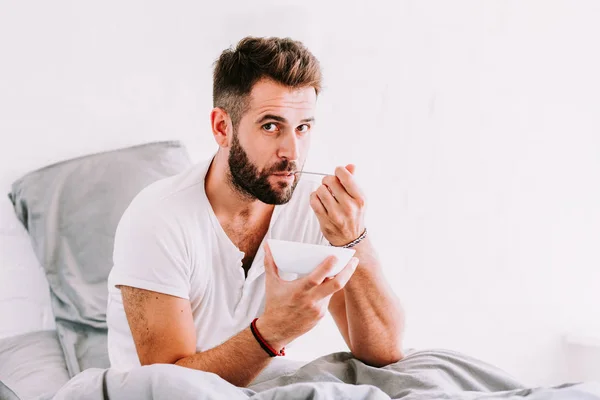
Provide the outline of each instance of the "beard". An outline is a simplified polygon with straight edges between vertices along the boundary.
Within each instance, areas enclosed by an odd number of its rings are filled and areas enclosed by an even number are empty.
[[[300,178],[297,174],[291,185],[284,182],[278,182],[273,186],[269,181],[270,176],[275,173],[287,172],[292,173],[298,171],[297,163],[286,159],[281,162],[261,171],[250,161],[248,156],[238,139],[237,132],[234,132],[233,138],[228,160],[230,174],[229,179],[234,189],[243,196],[259,200],[265,204],[280,205],[289,202]]]

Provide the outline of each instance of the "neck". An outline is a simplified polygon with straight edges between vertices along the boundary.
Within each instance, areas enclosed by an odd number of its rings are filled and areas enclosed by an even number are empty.
[[[215,214],[219,219],[230,220],[255,220],[270,216],[274,209],[274,205],[266,204],[251,196],[240,193],[233,185],[230,181],[229,166],[227,160],[226,155],[219,151],[214,158],[207,172],[205,180],[205,188],[206,194]]]

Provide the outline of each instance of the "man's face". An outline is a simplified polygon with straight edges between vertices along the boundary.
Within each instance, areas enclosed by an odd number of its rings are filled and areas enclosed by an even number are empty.
[[[284,204],[289,201],[298,182],[300,176],[292,174],[303,168],[310,142],[310,134],[314,121],[314,114],[316,103],[316,94],[314,88],[308,87],[292,89],[269,80],[261,80],[254,85],[250,95],[249,108],[240,119],[238,127],[234,131],[230,147],[228,160],[231,176],[231,182],[238,191],[268,204]]]

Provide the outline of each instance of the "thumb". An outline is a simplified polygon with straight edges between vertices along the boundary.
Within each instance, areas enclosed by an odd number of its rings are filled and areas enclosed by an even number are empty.
[[[279,279],[280,278],[271,252],[267,242],[265,242],[264,247],[265,256],[264,257],[264,262],[265,270],[267,277]]]
[[[353,175],[355,171],[356,168],[354,164],[348,164],[347,166],[346,164],[346,169]]]

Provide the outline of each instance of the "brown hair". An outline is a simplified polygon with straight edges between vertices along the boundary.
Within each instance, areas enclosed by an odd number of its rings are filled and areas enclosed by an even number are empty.
[[[286,38],[266,38],[246,37],[239,42],[235,48],[230,48],[224,51],[215,63],[213,78],[213,106],[224,109],[230,116],[235,128],[248,106],[248,97],[254,84],[262,78],[268,78],[286,86],[297,88],[312,86],[318,95],[321,89],[321,72],[319,62],[315,57],[301,42]]]

